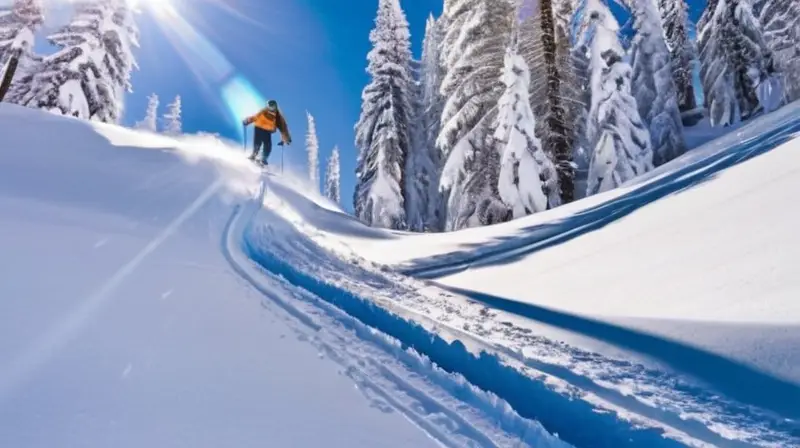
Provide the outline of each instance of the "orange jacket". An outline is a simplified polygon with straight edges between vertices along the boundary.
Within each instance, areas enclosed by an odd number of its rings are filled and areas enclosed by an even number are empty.
[[[291,136],[286,122],[280,110],[273,111],[268,108],[264,108],[256,114],[246,119],[245,122],[247,125],[251,124],[255,124],[255,126],[270,132],[280,131],[283,142],[287,144],[291,144]]]

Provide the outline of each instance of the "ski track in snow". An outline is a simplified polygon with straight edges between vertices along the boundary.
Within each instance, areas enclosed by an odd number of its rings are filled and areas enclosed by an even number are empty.
[[[497,447],[531,445],[543,447],[565,447],[569,445],[550,435],[536,422],[525,420],[514,414],[506,403],[478,390],[459,377],[445,373],[420,356],[406,349],[398,342],[374,330],[304,289],[296,286],[254,264],[242,249],[244,236],[260,208],[260,203],[253,201],[236,208],[223,235],[222,248],[223,254],[236,272],[264,296],[264,308],[284,310],[285,322],[303,339],[314,345],[321,354],[343,367],[341,373],[349,377],[377,409],[394,409],[440,444],[447,447]],[[477,405],[458,400],[462,396],[471,397]],[[257,197],[264,195],[266,183],[262,183]],[[506,431],[501,428],[505,425],[515,431]],[[486,413],[485,408],[496,412]]]
[[[267,200],[261,227],[248,234],[245,243],[251,257],[264,268],[313,293],[369,325],[403,342],[447,370],[464,375],[471,383],[504,399],[523,417],[539,421],[549,430],[575,446],[712,446],[729,447],[760,446],[779,447],[800,446],[796,423],[757,408],[728,399],[693,381],[626,360],[614,359],[534,335],[531,329],[514,323],[514,316],[416,280],[411,279],[364,260],[344,244],[333,255],[313,242],[326,236],[292,214],[289,206],[273,196]],[[794,125],[771,137],[777,141],[796,131]]]

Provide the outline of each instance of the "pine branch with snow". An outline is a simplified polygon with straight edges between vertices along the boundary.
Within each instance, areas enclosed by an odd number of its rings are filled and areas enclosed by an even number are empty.
[[[511,209],[514,219],[549,209],[550,204],[559,202],[558,176],[555,166],[545,153],[539,139],[535,134],[535,121],[529,98],[530,70],[522,57],[510,49],[505,58],[505,67],[502,79],[505,86],[505,91],[499,102],[495,137],[501,145],[502,151],[498,188],[501,199]]]
[[[693,64],[696,57],[695,48],[689,34],[690,26],[688,6],[685,0],[659,0],[659,7],[662,19],[662,25],[666,42],[670,55],[672,70],[672,76],[677,90],[679,110],[683,112],[691,111],[697,108],[697,103],[694,86],[693,71]]]
[[[182,134],[182,101],[180,96],[176,96],[173,102],[167,106],[167,111],[163,117],[165,121],[164,128],[164,132],[168,135],[176,136]]]
[[[148,98],[148,104],[145,117],[142,121],[137,123],[136,128],[145,130],[156,133],[158,129],[157,123],[158,119],[159,97],[153,93]]]
[[[625,54],[618,37],[619,26],[606,4],[599,0],[587,0],[587,12],[594,22],[594,35],[591,42],[591,105],[588,127],[588,139],[593,148],[589,171],[587,196],[612,189],[653,168],[653,156],[648,129],[639,115],[637,102],[631,92],[631,66],[623,60]]]
[[[426,158],[431,162],[428,185],[426,219],[425,228],[430,231],[438,231],[443,230],[445,213],[443,197],[439,189],[443,160],[442,153],[435,144],[441,128],[441,120],[444,103],[444,99],[440,92],[444,72],[444,68],[441,62],[441,48],[444,35],[444,22],[429,16],[426,26],[420,70],[421,96],[421,110],[419,114],[423,133],[422,151],[427,151]]]
[[[431,185],[434,181],[435,169],[427,144],[424,119],[423,92],[422,84],[419,79],[421,75],[421,65],[416,61],[411,62],[411,80],[409,92],[409,98],[412,118],[409,123],[409,132],[410,144],[403,175],[404,181],[403,193],[405,200],[405,207],[408,230],[420,232],[428,230],[428,217]]]
[[[762,0],[754,6],[763,30],[765,39],[775,71],[780,72],[780,77],[785,85],[785,99],[789,101],[800,99],[800,3],[794,0]],[[769,73],[771,77],[776,77],[776,73]]]
[[[654,150],[653,162],[655,166],[659,166],[683,154],[686,149],[682,120],[678,103],[678,94],[674,81],[669,50],[666,44],[656,0],[638,0],[633,3],[634,27],[636,34],[632,42],[631,52],[632,76],[632,92],[638,104],[639,114],[648,126]]]
[[[74,14],[69,24],[49,36],[50,42],[59,49],[56,53],[42,58],[39,64],[17,84],[11,92],[14,102],[24,105],[82,118],[112,123],[116,123],[120,120],[123,110],[124,93],[129,89],[130,72],[136,65],[130,50],[136,45],[136,29],[126,0],[76,0],[73,4]]]
[[[701,64],[701,79],[705,95],[706,106],[713,126],[727,126],[749,117],[759,111],[760,103],[756,89],[758,84],[769,77],[769,53],[759,22],[755,17],[750,0],[714,0],[708,4],[698,25],[698,46]]]
[[[2,101],[10,89],[15,78],[21,78],[20,74],[25,75],[37,59],[33,51],[36,31],[40,28],[44,21],[43,7],[40,0],[14,0],[10,5],[0,7],[0,101]]]
[[[315,120],[313,116],[308,112],[306,112],[308,125],[306,136],[306,148],[308,160],[309,178],[310,183],[315,192],[319,193],[319,143],[317,135]]]
[[[411,143],[410,131],[411,109],[411,81],[409,69],[411,59],[410,38],[407,19],[399,4],[399,0],[380,0],[374,30],[369,34],[373,48],[368,55],[368,70],[371,80],[362,93],[362,106],[360,118],[356,126],[356,146],[359,152],[356,174],[357,182],[354,197],[355,215],[370,226],[404,230],[407,226],[404,195],[404,170]]]
[[[326,197],[338,205],[341,203],[340,170],[340,155],[338,147],[335,146],[328,161],[325,177],[325,189],[324,193]]]
[[[445,101],[437,144],[446,160],[440,181],[440,188],[447,196],[445,230],[451,230],[492,224],[509,219],[509,213],[497,190],[500,162],[493,134],[498,101],[503,91],[502,78],[504,53],[510,40],[515,8],[509,0],[454,0],[446,3],[444,12],[447,28],[442,49],[442,58],[446,70],[441,89]]]
[[[560,193],[558,202],[550,205],[555,206],[573,201],[575,197],[574,181],[575,175],[574,153],[577,140],[576,126],[578,115],[585,106],[581,105],[580,81],[577,77],[573,64],[570,23],[574,17],[574,5],[572,0],[543,0],[531,8],[532,14],[520,24],[520,52],[531,69],[532,81],[530,91],[531,105],[537,118],[537,135],[542,135],[542,142],[545,152],[555,161],[558,168]]]

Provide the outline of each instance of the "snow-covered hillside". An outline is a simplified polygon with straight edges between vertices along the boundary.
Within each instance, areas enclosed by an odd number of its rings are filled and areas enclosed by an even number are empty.
[[[246,228],[257,225],[259,203],[253,195],[266,185],[242,154],[207,139],[174,140],[0,104],[0,446],[10,447],[431,446],[567,446],[534,421],[521,418],[502,400],[468,384],[460,375],[446,373],[388,336],[371,329],[310,293],[254,265],[242,249]]]
[[[396,336],[449,370],[462,372],[468,380],[505,398],[521,414],[538,420],[575,446],[655,446],[673,441],[691,445],[728,446],[800,446],[800,318],[796,224],[799,215],[791,204],[800,184],[800,128],[800,105],[793,105],[749,124],[682,157],[617,190],[507,224],[440,235],[416,235],[369,229],[288,180],[271,184],[262,213],[267,215],[249,239],[251,255],[265,267],[314,292],[373,326]],[[442,339],[426,343],[412,325],[421,322],[427,336]],[[649,439],[645,428],[653,428],[658,437]],[[428,279],[414,281],[401,273]],[[397,318],[412,326],[402,329]]]
[[[800,288],[792,274],[798,257],[792,224],[798,219],[790,200],[800,178],[798,107],[784,109],[691,152],[623,188],[508,224],[441,235],[416,235],[369,229],[308,188],[307,175],[260,175],[237,148],[203,138],[172,139],[0,105],[0,370],[0,446],[431,446],[640,447],[711,446],[800,446],[799,312],[793,300]]]

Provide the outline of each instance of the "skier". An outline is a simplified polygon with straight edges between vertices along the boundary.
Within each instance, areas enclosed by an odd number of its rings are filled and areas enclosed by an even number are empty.
[[[253,152],[249,157],[250,160],[255,160],[263,145],[263,150],[261,163],[266,166],[272,149],[272,135],[277,129],[281,134],[281,140],[278,144],[279,146],[290,145],[292,141],[286,121],[278,106],[277,101],[273,100],[269,100],[267,106],[256,114],[245,119],[242,123],[246,126],[254,123],[255,127]]]

